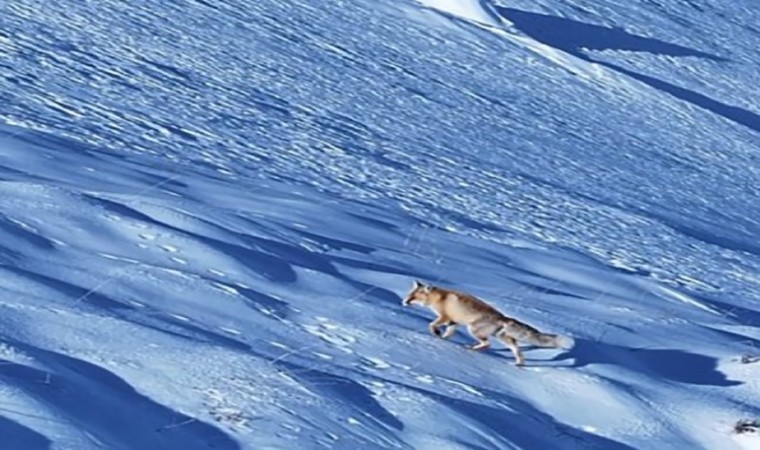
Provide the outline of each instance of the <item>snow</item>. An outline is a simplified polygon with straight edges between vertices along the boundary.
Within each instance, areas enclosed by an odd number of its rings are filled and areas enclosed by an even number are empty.
[[[757,8],[748,0],[724,2],[615,2],[386,0],[98,2],[19,0],[0,4],[0,430],[4,449],[280,449],[293,448],[602,449],[760,449],[760,433],[733,433],[739,419],[760,420],[760,364],[745,356],[760,356],[760,251],[758,134],[760,130]],[[522,321],[575,339],[572,350],[525,348],[526,368],[516,368],[510,351],[499,344],[480,354],[465,349],[471,338],[460,331],[448,342],[429,335],[430,311],[400,304],[415,278],[473,293]]]
[[[447,13],[453,16],[487,25],[498,26],[501,20],[498,14],[493,8],[492,5],[485,0],[418,0],[423,5],[435,9],[441,12]]]

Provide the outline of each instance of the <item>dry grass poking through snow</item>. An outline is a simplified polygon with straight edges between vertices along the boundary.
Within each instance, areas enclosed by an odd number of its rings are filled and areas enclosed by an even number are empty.
[[[734,427],[734,432],[738,434],[751,433],[756,433],[760,428],[760,421],[757,420],[745,419],[737,421]]]

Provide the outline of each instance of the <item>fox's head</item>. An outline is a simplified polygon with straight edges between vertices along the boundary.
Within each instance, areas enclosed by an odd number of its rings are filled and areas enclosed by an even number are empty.
[[[427,285],[417,280],[415,280],[412,290],[409,292],[403,301],[403,305],[406,306],[416,303],[424,305],[427,305],[429,301],[429,296],[432,291],[433,287],[431,285]]]

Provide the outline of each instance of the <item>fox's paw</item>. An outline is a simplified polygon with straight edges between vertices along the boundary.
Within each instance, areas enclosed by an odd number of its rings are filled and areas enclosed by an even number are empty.
[[[476,343],[477,344],[468,345],[464,345],[464,348],[468,350],[475,351],[481,351],[487,348],[488,346],[489,345],[485,345]]]

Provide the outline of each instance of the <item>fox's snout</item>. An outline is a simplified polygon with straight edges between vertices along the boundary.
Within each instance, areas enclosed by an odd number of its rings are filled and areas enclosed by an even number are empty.
[[[406,298],[405,298],[401,305],[405,306],[424,305],[426,304],[426,300],[424,298],[420,298],[416,296],[410,296]]]
[[[426,304],[428,296],[432,288],[423,284],[419,281],[415,281],[414,285],[411,291],[407,294],[402,303],[403,306],[407,306],[411,305],[416,302],[422,304]]]

